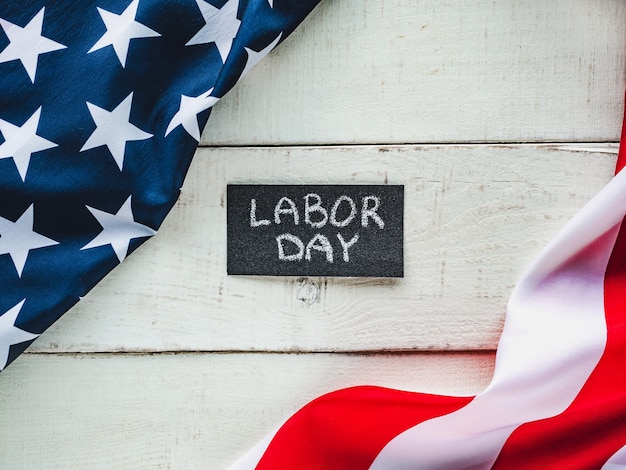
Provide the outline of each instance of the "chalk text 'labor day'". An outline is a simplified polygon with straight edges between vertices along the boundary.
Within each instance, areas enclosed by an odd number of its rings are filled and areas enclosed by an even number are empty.
[[[257,202],[255,198],[250,199],[249,227],[261,229],[272,224],[279,225],[307,226],[314,230],[321,229],[329,224],[337,229],[335,236],[343,262],[350,262],[350,249],[355,246],[359,240],[359,231],[353,231],[352,237],[344,237],[345,230],[354,227],[384,229],[385,223],[378,212],[381,202],[379,196],[371,195],[363,197],[357,201],[346,195],[339,196],[328,209],[318,194],[310,193],[302,198],[303,209],[299,211],[298,206],[294,200],[286,196],[281,197],[274,206],[272,215],[271,209],[257,207]],[[338,257],[331,241],[334,237],[329,237],[318,232],[313,234],[312,238],[305,243],[300,237],[287,231],[275,237],[278,260],[290,262],[301,261],[311,261],[314,255],[325,257],[326,262],[333,263]]]

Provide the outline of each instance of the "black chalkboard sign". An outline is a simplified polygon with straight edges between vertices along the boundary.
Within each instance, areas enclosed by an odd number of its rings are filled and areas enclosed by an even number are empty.
[[[227,274],[246,275],[301,276],[403,277],[403,233],[404,187],[400,185],[227,185]]]

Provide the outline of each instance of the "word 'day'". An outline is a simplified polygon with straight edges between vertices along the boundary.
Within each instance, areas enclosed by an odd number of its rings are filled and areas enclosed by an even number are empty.
[[[403,277],[403,217],[404,195],[402,185],[227,185],[227,268],[229,274],[265,275],[382,277]]]

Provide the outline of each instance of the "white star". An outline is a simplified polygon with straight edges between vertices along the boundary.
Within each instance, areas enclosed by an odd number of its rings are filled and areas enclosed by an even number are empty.
[[[14,326],[20,311],[26,299],[23,300],[0,316],[0,372],[7,366],[10,346],[33,340],[39,336],[38,334],[34,334],[20,329]]]
[[[268,2],[271,8],[273,8],[273,0],[268,0]]]
[[[245,67],[241,75],[242,77],[268,54],[272,50],[276,47],[282,36],[282,31],[276,39],[265,48],[257,52],[250,49],[246,47],[244,48],[248,55],[248,59]]]
[[[9,254],[16,268],[19,278],[22,275],[23,269],[30,251],[36,249],[50,246],[58,244],[58,242],[37,233],[33,231],[33,205],[31,205],[20,217],[15,223],[0,217],[0,255]]]
[[[113,111],[108,111],[91,103],[87,102],[90,113],[96,125],[96,128],[82,147],[80,151],[84,151],[102,146],[106,146],[115,160],[120,170],[122,171],[126,144],[128,141],[145,140],[153,135],[143,131],[129,122],[133,95],[131,92]]]
[[[196,0],[206,24],[190,39],[186,45],[191,45],[211,43],[215,43],[218,49],[223,63],[225,63],[228,55],[231,49],[232,43],[239,29],[241,21],[237,19],[238,5],[238,0],[229,0],[220,10],[202,0]]]
[[[87,206],[87,208],[99,222],[103,229],[97,236],[80,250],[103,246],[111,245],[121,263],[127,255],[130,241],[135,238],[148,237],[155,235],[156,231],[144,225],[135,222],[131,206],[131,196],[124,203],[117,213],[113,214],[109,213]]]
[[[167,128],[165,135],[166,136],[174,129],[180,125],[198,142],[200,139],[200,133],[197,115],[201,112],[210,108],[219,101],[219,97],[210,96],[214,88],[212,88],[196,97],[190,97],[185,95],[181,95],[181,100],[179,109],[170,122]]]
[[[104,34],[88,52],[89,53],[96,51],[107,46],[112,45],[117,56],[122,66],[125,67],[130,41],[133,39],[155,37],[161,36],[160,34],[135,20],[139,2],[139,0],[133,0],[129,6],[119,15],[108,11],[98,7],[98,11],[107,29]]]
[[[32,154],[41,151],[49,149],[58,145],[36,134],[39,122],[41,111],[41,106],[33,114],[21,127],[16,126],[6,121],[0,119],[0,132],[5,140],[0,146],[0,159],[9,158],[13,158],[14,162],[21,177],[24,182],[26,174]]]
[[[41,35],[45,10],[44,6],[24,28],[0,18],[0,25],[9,39],[10,43],[0,54],[0,63],[9,62],[15,60],[20,60],[28,75],[32,83],[34,83],[37,68],[38,56],[42,54],[66,48],[66,46],[56,42]]]

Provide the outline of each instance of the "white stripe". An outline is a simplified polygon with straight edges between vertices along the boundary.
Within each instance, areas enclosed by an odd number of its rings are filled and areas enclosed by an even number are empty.
[[[372,466],[372,470],[407,469],[478,469],[491,468],[508,436],[522,423],[552,416],[562,412],[573,400],[599,360],[605,347],[606,335],[603,292],[604,274],[625,211],[626,199],[626,173],[621,172],[584,208],[568,223],[546,247],[515,288],[508,305],[506,322],[498,349],[494,377],[488,388],[465,407],[451,414],[423,422],[394,438],[381,452]]]
[[[626,446],[624,446],[611,457],[603,466],[601,470],[622,470],[626,469]]]

